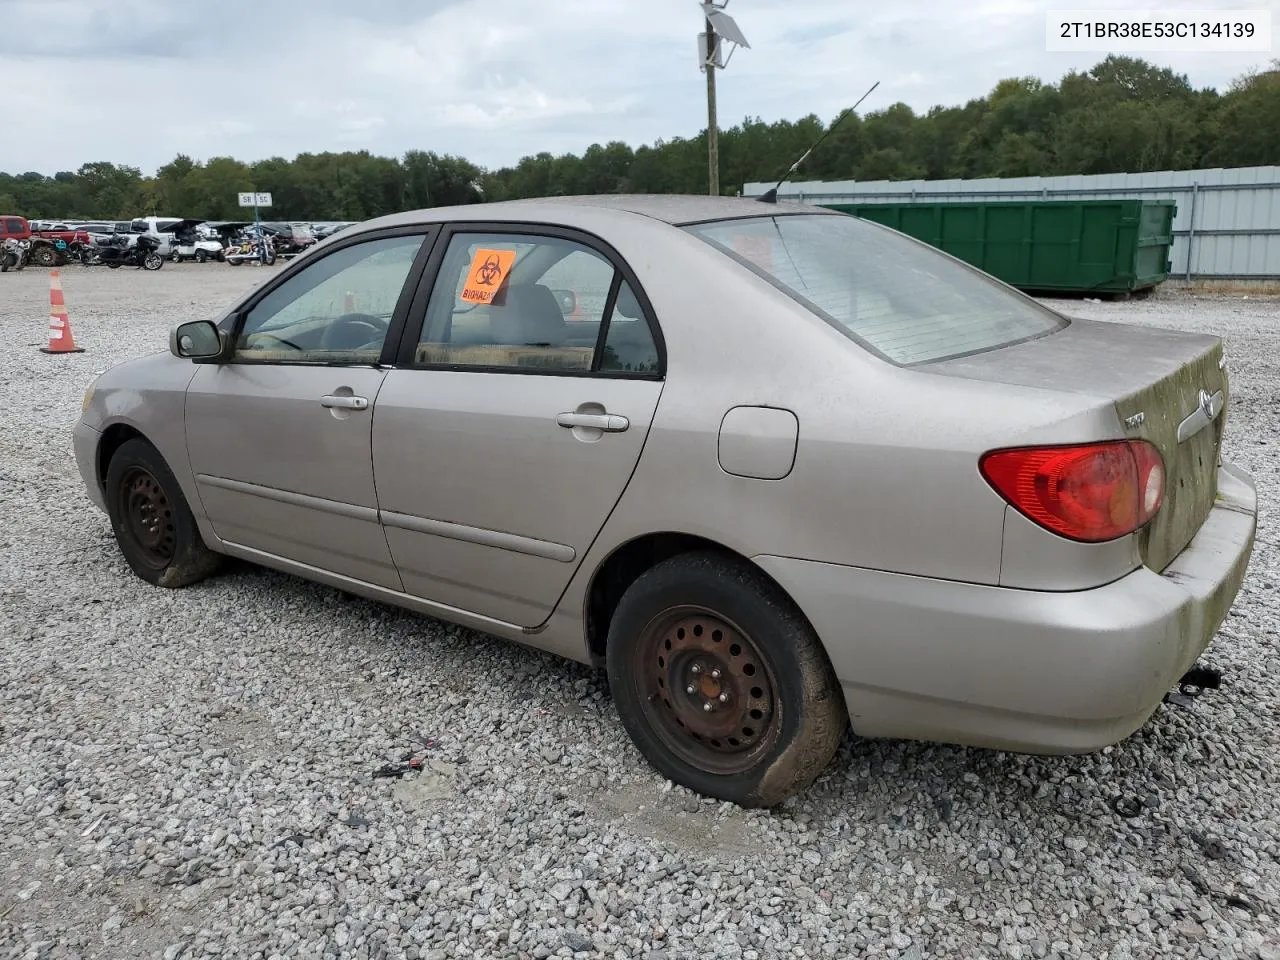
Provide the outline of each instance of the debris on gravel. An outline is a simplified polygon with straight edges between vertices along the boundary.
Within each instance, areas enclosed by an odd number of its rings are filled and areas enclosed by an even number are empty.
[[[1122,745],[1079,758],[1028,757],[927,744],[849,741],[816,786],[773,811],[749,811],[704,799],[662,780],[640,757],[616,719],[603,675],[534,651],[244,564],[180,592],[151,588],[128,571],[103,516],[86,499],[70,452],[70,431],[93,370],[165,347],[171,324],[202,317],[275,269],[188,264],[150,273],[64,267],[62,285],[80,355],[42,355],[48,312],[48,273],[34,268],[0,277],[0,401],[6,414],[0,445],[0,957],[311,958],[782,958],[1055,958],[1275,960],[1280,954],[1280,568],[1275,505],[1280,502],[1280,299],[1162,293],[1140,302],[1055,302],[1076,315],[1222,334],[1233,388],[1226,455],[1254,473],[1262,507],[1256,552],[1241,595],[1205,660],[1223,671],[1223,683],[1183,708],[1167,705]]]

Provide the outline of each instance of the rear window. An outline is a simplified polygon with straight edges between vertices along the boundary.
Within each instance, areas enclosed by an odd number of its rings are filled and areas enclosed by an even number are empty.
[[[926,245],[874,223],[845,215],[805,214],[757,217],[692,225],[685,228],[756,272],[857,342],[883,358],[900,365],[925,363],[986,351],[1047,334],[1066,326],[1066,320],[1017,292]]]

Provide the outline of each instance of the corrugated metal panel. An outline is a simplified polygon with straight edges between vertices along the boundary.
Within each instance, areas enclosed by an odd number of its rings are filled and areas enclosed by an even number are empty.
[[[1174,223],[1175,240],[1170,252],[1174,276],[1186,276],[1190,249],[1190,275],[1202,277],[1249,277],[1280,279],[1280,166],[1079,176],[859,182],[855,181],[803,182],[784,185],[779,192],[781,197],[816,203],[898,203],[914,199],[924,202],[951,199],[971,201],[1030,200],[1038,193],[1050,200],[1078,200],[1111,197],[1173,200],[1179,205]],[[743,194],[757,197],[774,184],[746,183]]]

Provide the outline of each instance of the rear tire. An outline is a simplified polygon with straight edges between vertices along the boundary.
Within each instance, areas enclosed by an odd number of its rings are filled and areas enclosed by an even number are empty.
[[[52,245],[41,244],[35,247],[29,255],[31,262],[41,267],[52,267],[56,265],[57,255]]]
[[[168,588],[185,587],[209,576],[221,566],[222,557],[206,546],[180,486],[160,454],[148,441],[133,437],[116,450],[108,466],[104,492],[108,515],[120,550],[133,572],[151,584]]]
[[[621,720],[640,751],[662,775],[697,792],[748,807],[770,807],[810,785],[830,763],[848,726],[847,709],[834,672],[816,634],[790,598],[751,564],[711,551],[675,556],[644,573],[627,589],[611,621],[606,650],[607,674]]]
[[[196,262],[202,264],[206,262],[207,258],[207,253],[203,250],[197,250],[194,258]]]

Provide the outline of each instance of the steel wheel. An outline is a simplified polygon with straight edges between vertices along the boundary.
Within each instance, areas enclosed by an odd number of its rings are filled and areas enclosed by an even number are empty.
[[[153,474],[135,464],[126,471],[118,487],[119,511],[125,522],[125,531],[138,549],[138,556],[147,566],[162,571],[171,564],[176,552],[177,533],[173,507],[163,487]]]
[[[736,774],[750,769],[772,749],[777,738],[779,710],[772,668],[746,633],[725,618],[703,607],[683,606],[668,609],[651,621],[633,648],[632,674],[640,685],[644,713],[668,749],[695,768],[716,774]]]

